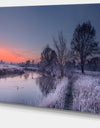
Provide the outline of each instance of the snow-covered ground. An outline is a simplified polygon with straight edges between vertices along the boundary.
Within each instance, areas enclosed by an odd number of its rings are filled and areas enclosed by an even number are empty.
[[[33,71],[37,71],[38,70],[37,67],[21,67],[20,65],[16,64],[5,63],[1,63],[0,66],[0,75],[13,74],[19,73],[18,74],[23,72],[23,74],[25,70]]]
[[[100,73],[96,72],[98,73],[86,72],[85,75],[83,75],[79,72],[79,74],[77,71],[77,76],[75,72],[75,75],[74,73],[72,78],[71,76],[71,79],[66,77],[62,78],[60,82],[58,84],[55,90],[51,92],[46,96],[48,97],[44,97],[43,101],[41,102],[40,106],[50,107],[62,109],[68,109],[66,108],[65,107],[65,103],[64,101],[66,97],[67,93],[71,92],[70,93],[69,95],[68,93],[69,99],[67,100],[71,99],[70,96],[72,95],[73,99],[72,97],[72,104],[71,108],[68,108],[71,110],[85,112],[96,113],[100,113],[100,75],[99,75]],[[72,90],[69,90],[68,86],[72,86]],[[99,74],[96,76],[93,74]]]
[[[3,75],[7,75],[16,74],[20,74],[24,73],[24,72],[23,68],[16,64],[12,64],[4,63],[5,64],[0,64],[0,77]]]
[[[0,70],[5,69],[11,69],[9,70],[13,69],[17,69],[22,70],[22,67],[21,67],[16,64],[12,64],[4,63],[5,64],[0,64]]]
[[[85,71],[85,75],[94,76],[100,76],[100,70],[99,72],[97,71]],[[74,73],[82,75],[80,74],[82,74],[80,70],[75,70]]]
[[[47,96],[48,97],[44,97],[42,102],[41,102],[39,106],[50,107],[50,108],[55,107],[56,108],[63,109],[64,108],[64,104],[65,96],[67,88],[68,82],[68,78],[64,77],[65,78],[62,78],[61,82],[60,80],[55,90],[51,91]]]
[[[96,113],[100,113],[100,76],[94,76],[96,77],[89,75],[91,76],[87,75],[79,75],[76,81],[75,82],[74,84],[73,82],[73,92],[72,90],[73,98],[73,110],[77,111],[86,112]]]

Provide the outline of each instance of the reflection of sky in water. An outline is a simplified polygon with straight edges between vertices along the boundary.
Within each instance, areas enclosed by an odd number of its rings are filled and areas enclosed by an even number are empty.
[[[42,94],[39,88],[39,86],[37,86],[36,79],[37,78],[39,77],[39,74],[35,73],[25,73],[24,75],[20,76],[13,77],[3,78],[0,79],[0,101],[15,103],[18,103],[32,105],[38,105],[41,100],[42,96]]]

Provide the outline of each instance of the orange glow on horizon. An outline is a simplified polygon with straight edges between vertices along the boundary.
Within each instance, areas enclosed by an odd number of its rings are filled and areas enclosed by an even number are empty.
[[[39,52],[38,54],[37,51],[35,51],[31,49],[31,50],[27,48],[27,49],[21,46],[22,47],[18,46],[12,45],[14,46],[10,45],[7,45],[11,43],[9,42],[11,42],[13,41],[3,38],[0,37],[0,60],[7,62],[16,62],[14,63],[26,62],[28,60],[32,60],[30,61],[34,60],[35,62],[36,63],[40,61],[39,57],[40,58]],[[14,43],[14,41],[12,44],[17,44],[17,42]]]
[[[31,60],[35,58],[31,58],[28,53],[27,57],[26,55],[20,56],[11,51],[7,50],[3,48],[0,48],[0,60],[7,62],[16,62],[14,63],[19,62],[24,62],[29,59]]]

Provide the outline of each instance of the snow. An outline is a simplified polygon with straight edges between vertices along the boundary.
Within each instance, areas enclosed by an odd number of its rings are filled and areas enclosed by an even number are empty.
[[[77,111],[86,112],[96,113],[100,113],[100,77],[96,77],[85,75],[80,75],[73,85],[73,93],[72,91],[73,97],[73,110]]]
[[[66,96],[69,92],[68,88],[70,86],[72,86],[72,91],[71,89],[70,93],[72,93],[72,103],[71,110],[84,112],[99,113],[100,113],[100,72],[87,71],[86,70],[84,76],[79,70],[75,70],[74,72],[70,74],[70,76],[67,75],[62,78],[56,77],[57,81],[56,82],[56,89],[53,89],[47,96],[43,96],[43,97],[40,102],[38,106],[45,107],[55,108],[66,109],[65,106],[65,100]],[[6,70],[6,73],[10,73],[7,71],[12,71],[10,72],[14,73],[14,70],[23,71],[24,69],[24,67],[21,67],[17,64],[10,64],[6,63],[4,64],[0,64],[0,71]],[[56,72],[56,68],[55,67],[55,71],[57,75],[58,76],[59,76],[59,72]],[[26,99],[28,95],[29,94],[26,94]],[[30,66],[29,69],[31,69]],[[32,100],[32,97],[31,98]],[[37,103],[37,100],[36,101]]]
[[[52,108],[53,107],[63,109],[64,107],[64,102],[65,98],[66,88],[68,84],[68,78],[65,77],[63,78],[62,79],[58,84],[56,89],[48,94],[46,98],[45,96],[44,98],[40,105],[40,106],[44,107],[43,106],[47,107],[51,107]]]
[[[0,70],[5,69],[11,69],[9,70],[14,69],[21,69],[22,71],[22,67],[21,67],[16,64],[12,64],[4,63],[5,64],[0,64]]]
[[[100,72],[96,71],[85,71],[85,75],[94,76],[100,76]],[[81,71],[79,70],[75,70],[74,73],[82,75]]]
[[[86,74],[84,75],[77,73],[73,74],[73,77],[68,79],[67,77],[63,77],[58,83],[56,89],[51,92],[46,96],[48,97],[44,97],[41,103],[40,102],[40,106],[44,107],[57,108],[64,109],[68,109],[66,108],[65,107],[65,102],[66,94],[68,94],[69,93],[68,87],[71,82],[72,84],[72,92],[69,92],[71,93],[72,93],[72,104],[71,108],[68,108],[71,110],[85,112],[96,113],[100,113],[100,76],[94,76],[94,73],[92,74],[91,74],[92,72],[86,72]],[[99,74],[97,73],[95,73],[95,74]],[[90,73],[90,75],[88,74]]]
[[[16,73],[16,75],[20,74],[20,75],[24,73],[24,68],[21,68],[18,64],[14,64],[4,63],[5,64],[0,64],[0,78],[5,77],[6,75],[6,77],[11,75],[15,75]]]

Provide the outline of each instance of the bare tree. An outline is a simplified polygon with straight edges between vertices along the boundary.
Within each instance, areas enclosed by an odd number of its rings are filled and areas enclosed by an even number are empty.
[[[71,46],[72,52],[75,57],[80,60],[81,70],[83,74],[84,72],[84,67],[87,59],[91,56],[95,54],[96,54],[96,53],[98,50],[98,42],[95,41],[96,37],[94,36],[96,36],[96,32],[94,28],[89,21],[87,22],[83,22],[83,23],[78,25],[75,30],[73,36],[73,38],[71,42]]]
[[[66,62],[67,56],[67,50],[66,41],[64,37],[62,32],[61,32],[59,33],[58,34],[58,39],[57,41],[54,37],[53,40],[55,49],[57,56],[58,63],[60,67],[61,72],[61,76],[65,75],[64,74],[64,66]]]

